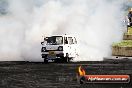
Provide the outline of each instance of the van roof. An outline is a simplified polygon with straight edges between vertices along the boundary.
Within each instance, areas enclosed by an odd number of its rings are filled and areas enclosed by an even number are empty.
[[[57,36],[68,37],[76,37],[72,35],[51,35],[53,36]]]

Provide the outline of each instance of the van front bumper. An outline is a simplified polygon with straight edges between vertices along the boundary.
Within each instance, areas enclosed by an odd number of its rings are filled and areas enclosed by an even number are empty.
[[[49,52],[42,52],[41,56],[43,57],[41,58],[47,58],[48,60],[52,60],[64,57],[64,55],[63,51],[51,51]]]

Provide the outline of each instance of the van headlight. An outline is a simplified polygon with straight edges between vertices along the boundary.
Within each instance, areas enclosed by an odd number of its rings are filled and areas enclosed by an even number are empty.
[[[46,51],[46,47],[42,47],[41,50],[41,52],[45,52]]]
[[[59,51],[63,51],[63,46],[59,46],[58,49]]]

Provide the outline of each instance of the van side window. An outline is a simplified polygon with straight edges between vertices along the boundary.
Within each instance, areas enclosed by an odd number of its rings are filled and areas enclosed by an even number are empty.
[[[65,44],[68,44],[68,40],[66,36],[64,39]]]
[[[70,45],[73,44],[73,40],[72,37],[68,37],[68,40]]]
[[[74,44],[77,44],[77,41],[75,37],[74,38]]]

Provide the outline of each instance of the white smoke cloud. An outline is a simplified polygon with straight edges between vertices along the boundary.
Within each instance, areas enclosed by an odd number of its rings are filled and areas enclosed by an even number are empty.
[[[80,56],[81,59],[78,60],[102,60],[102,57],[111,55],[111,44],[114,42],[120,41],[122,39],[122,35],[125,30],[123,26],[122,25],[124,15],[124,11],[122,8],[123,4],[127,2],[123,0],[89,0],[8,0],[9,6],[8,11],[9,9],[8,15],[0,17],[0,41],[0,60],[15,60],[42,61],[41,57],[41,53],[40,51],[41,47],[40,43],[42,39],[42,36],[50,35],[55,34],[70,34],[77,35],[79,46]]]

